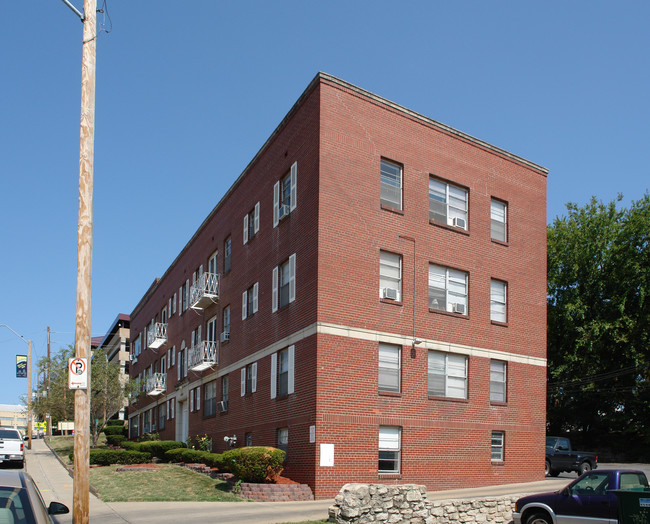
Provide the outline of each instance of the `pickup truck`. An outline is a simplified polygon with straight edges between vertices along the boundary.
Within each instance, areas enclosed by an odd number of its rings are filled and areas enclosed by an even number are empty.
[[[0,428],[0,463],[5,462],[11,462],[22,467],[24,466],[24,442],[22,436],[18,430],[6,428]]]
[[[546,437],[546,449],[545,472],[546,476],[557,476],[561,472],[575,471],[581,474],[597,468],[598,464],[598,457],[596,453],[577,451],[572,451],[570,439],[562,437],[549,437]]]
[[[632,470],[598,470],[585,473],[560,491],[527,496],[517,500],[513,514],[514,524],[559,524],[573,522],[584,524],[606,523],[613,524],[618,523],[618,498],[614,490],[634,491],[643,492],[639,495],[645,497],[646,492],[650,501],[650,490],[646,476],[642,471]]]

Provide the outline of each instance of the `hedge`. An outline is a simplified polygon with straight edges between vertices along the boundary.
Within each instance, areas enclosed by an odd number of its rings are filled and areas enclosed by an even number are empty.
[[[108,425],[103,428],[103,431],[106,436],[113,435],[125,435],[125,429],[124,425],[120,426],[113,425],[109,426]]]
[[[205,463],[206,458],[207,455],[211,455],[211,453],[204,451],[185,448],[177,448],[166,451],[165,456],[165,460],[172,462],[197,463]]]
[[[107,435],[106,438],[106,443],[109,445],[114,446],[118,446],[122,447],[123,442],[127,439],[124,435]]]
[[[107,466],[113,464],[137,464],[150,462],[152,454],[143,452],[123,450],[102,449],[96,448],[98,449],[90,449],[90,464],[103,466]],[[70,453],[69,457],[72,462],[74,459],[74,453]]]
[[[281,473],[285,456],[285,452],[276,448],[259,446],[257,447],[249,447],[237,448],[224,452],[222,455],[223,466],[226,467],[242,481],[258,483],[265,482],[271,482],[273,477]]]
[[[105,426],[118,426],[122,427],[125,425],[125,421],[124,420],[114,419],[110,419],[106,422]]]
[[[145,442],[136,443],[133,449],[144,452],[150,452],[153,456],[163,460],[167,460],[165,455],[166,451],[181,448],[182,448],[186,445],[182,442],[178,441],[143,441]]]

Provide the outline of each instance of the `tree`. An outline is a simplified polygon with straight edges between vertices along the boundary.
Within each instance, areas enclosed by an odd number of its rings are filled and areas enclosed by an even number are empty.
[[[93,351],[89,378],[91,394],[90,411],[92,447],[96,447],[99,436],[107,421],[123,407],[127,406],[127,400],[135,385],[129,381],[128,377],[120,372],[120,365],[116,362],[109,363],[106,352],[102,347]],[[39,375],[37,399],[32,403],[34,413],[40,418],[45,418],[47,413],[51,413],[53,425],[57,420],[69,420],[74,418],[74,391],[68,390],[68,359],[74,356],[74,348],[70,346],[61,350],[51,359],[44,357],[38,361],[37,366]],[[50,373],[49,388],[48,387],[47,372],[48,368]]]
[[[629,438],[639,436],[650,444],[650,375],[649,371],[650,293],[650,196],[646,194],[627,209],[620,208],[621,196],[606,205],[594,198],[582,208],[572,203],[567,204],[568,216],[555,219],[548,229],[548,422],[551,433],[573,430],[598,436],[620,431]]]

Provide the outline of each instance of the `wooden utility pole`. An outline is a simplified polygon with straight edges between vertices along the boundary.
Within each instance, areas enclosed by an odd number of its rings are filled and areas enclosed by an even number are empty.
[[[31,366],[32,344],[31,338],[28,342],[28,397],[27,402],[28,406],[27,413],[27,423],[28,445],[28,449],[31,450],[32,448],[32,421],[31,400],[32,396],[31,373]]]
[[[96,45],[97,32],[96,23],[96,0],[84,0],[81,103],[79,179],[78,265],[77,274],[77,293],[75,343],[75,357],[85,358],[90,365],[91,325],[91,290],[92,256],[94,137]],[[89,520],[89,441],[90,419],[90,389],[75,389],[75,421],[73,495],[73,524],[87,524]],[[89,371],[88,384],[91,379]]]
[[[47,372],[46,393],[49,399],[51,394],[50,389],[50,383],[51,361],[51,345],[50,341],[51,339],[50,332],[50,328],[51,327],[47,326],[47,345],[48,357]],[[46,417],[47,425],[47,436],[51,437],[52,434],[51,429],[51,417],[49,412]]]

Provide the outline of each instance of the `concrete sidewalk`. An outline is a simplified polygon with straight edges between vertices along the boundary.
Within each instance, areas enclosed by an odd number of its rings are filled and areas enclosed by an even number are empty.
[[[105,503],[90,493],[90,521],[94,524],[117,524],[121,523],[146,524],[176,524],[180,522],[232,524],[268,524],[328,519],[328,507],[333,504],[333,499],[304,502],[253,503],[241,502],[123,502]],[[43,440],[32,440],[32,450],[26,450],[26,468],[36,482],[47,504],[54,500],[66,504],[72,512],[73,492],[72,478]],[[427,493],[428,500],[464,499],[558,490],[573,479],[557,478],[530,483],[434,492]],[[72,523],[72,513],[57,517],[57,523]]]

